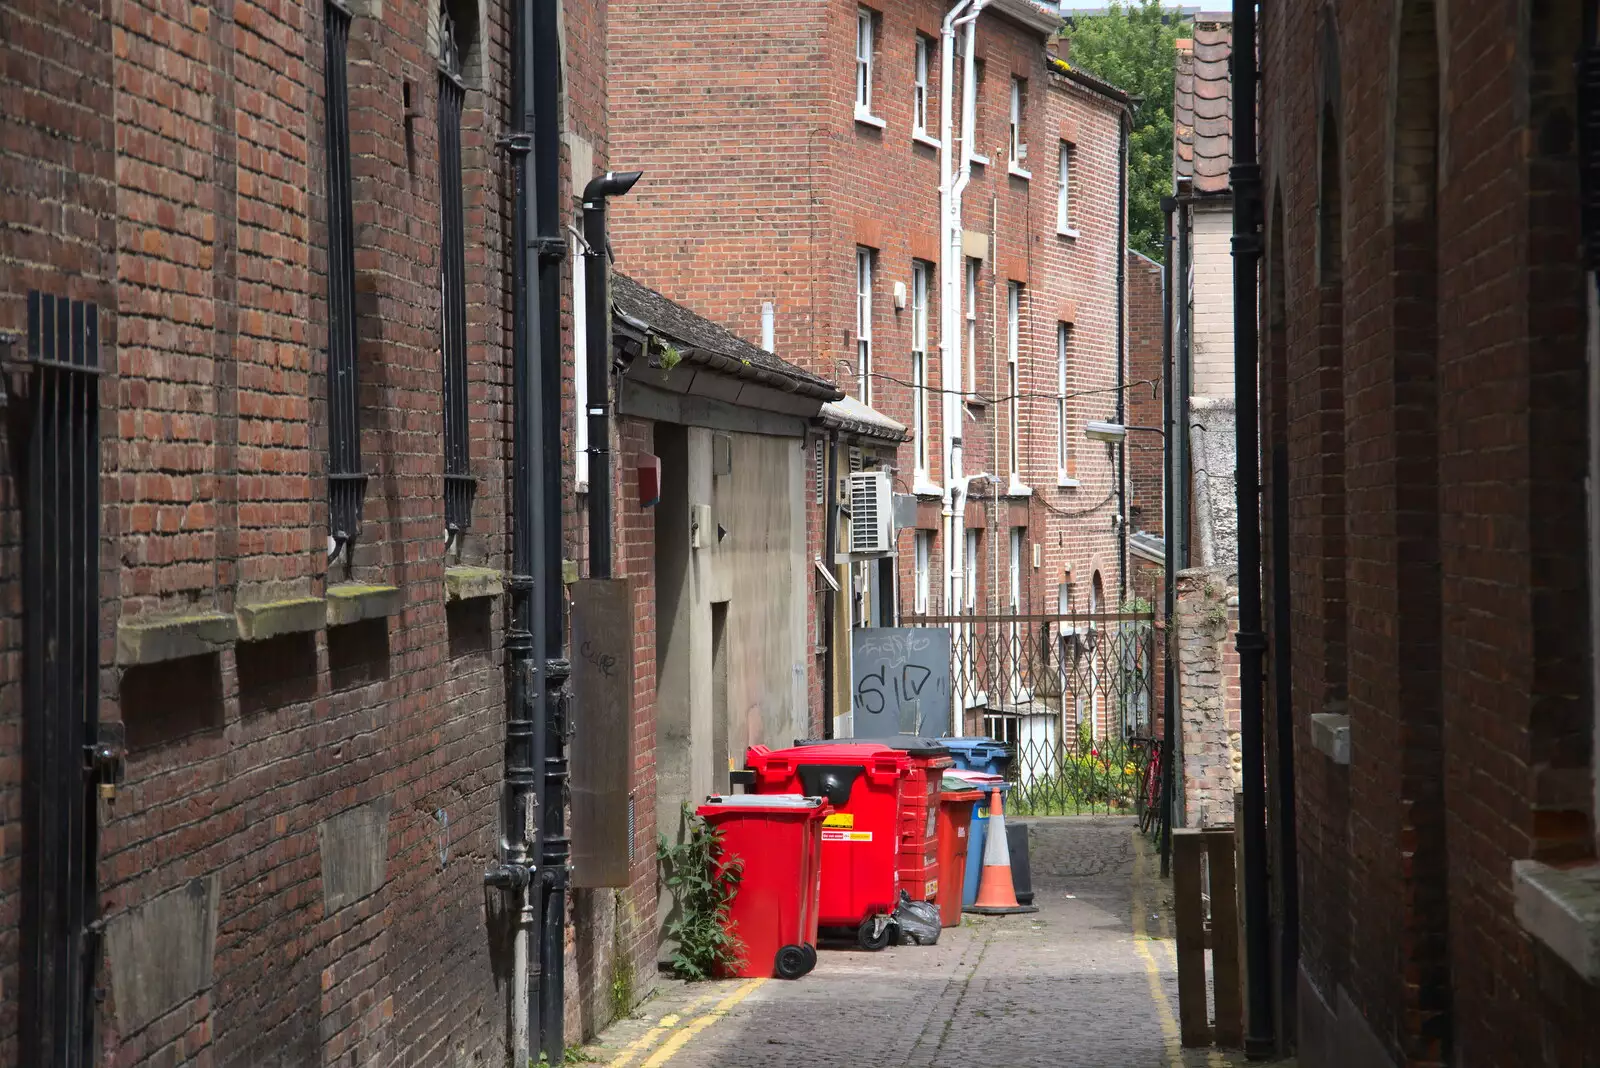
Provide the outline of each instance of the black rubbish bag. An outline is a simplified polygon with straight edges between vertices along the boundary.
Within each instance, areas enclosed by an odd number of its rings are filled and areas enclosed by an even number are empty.
[[[896,931],[896,944],[929,946],[937,943],[942,927],[938,906],[926,901],[913,901],[905,890],[900,890],[900,898],[893,915]]]

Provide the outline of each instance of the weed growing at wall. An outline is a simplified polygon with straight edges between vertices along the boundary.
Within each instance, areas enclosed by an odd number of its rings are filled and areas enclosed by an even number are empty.
[[[673,845],[664,835],[658,835],[658,856],[666,885],[677,906],[666,926],[667,937],[677,945],[669,964],[675,974],[684,980],[699,981],[714,978],[721,971],[736,965],[742,957],[744,945],[728,928],[729,910],[742,873],[742,859],[721,857],[720,833],[685,805],[684,812],[685,834],[682,842]]]

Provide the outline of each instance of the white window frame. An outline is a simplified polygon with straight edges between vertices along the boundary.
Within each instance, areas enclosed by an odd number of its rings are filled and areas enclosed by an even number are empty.
[[[587,360],[587,301],[585,243],[575,232],[572,238],[572,274],[574,381],[574,403],[576,416],[573,440],[575,449],[574,466],[576,488],[577,492],[587,492],[590,474]]]
[[[871,405],[872,345],[872,292],[873,276],[872,249],[862,246],[856,246],[857,299],[857,371],[859,398],[864,404]]]
[[[914,611],[918,614],[927,614],[929,609],[932,532],[925,530],[915,530],[914,535],[914,563],[913,567],[914,585]]]
[[[855,118],[859,122],[864,122],[881,128],[886,124],[872,112],[875,36],[875,16],[873,11],[865,7],[858,7],[857,18]]]
[[[979,573],[981,528],[964,528],[963,551],[964,557],[963,588],[961,592],[962,607],[968,615],[976,614]],[[961,624],[961,639],[964,652],[963,669],[965,685],[961,687],[964,707],[971,708],[987,703],[987,694],[978,689],[977,662],[975,651],[975,627],[971,622]]]
[[[1007,290],[1008,339],[1007,343],[1008,399],[1008,468],[1011,486],[1015,487],[1021,483],[1020,457],[1020,399],[1019,344],[1021,321],[1021,284],[1008,280]]]
[[[1062,140],[1059,144],[1058,163],[1057,215],[1056,225],[1058,234],[1070,237],[1077,237],[1077,231],[1071,226],[1070,213],[1070,177],[1072,166],[1073,146],[1068,142]]]
[[[913,98],[913,136],[929,140],[927,128],[927,109],[929,94],[929,71],[932,55],[932,42],[925,36],[918,34],[915,40],[915,60]]]
[[[974,59],[973,119],[972,124],[973,135],[972,162],[984,166],[990,165],[990,158],[979,150],[982,143],[982,89],[984,84],[986,65],[982,59]]]
[[[1031,172],[1026,169],[1027,146],[1023,121],[1024,117],[1025,80],[1014,75],[1011,79],[1008,170],[1014,176],[1025,179],[1031,179]]]
[[[1068,355],[1072,325],[1060,321],[1057,326],[1057,380],[1056,403],[1058,446],[1058,466],[1057,479],[1058,485],[1067,486],[1076,485],[1069,472],[1069,442],[1067,412]]]
[[[966,301],[965,305],[966,353],[966,392],[970,398],[976,396],[978,328],[978,296],[981,272],[981,260],[968,257],[966,261]]]
[[[929,455],[931,450],[928,414],[928,293],[929,265],[922,261],[912,261],[911,303],[914,469],[916,483],[923,484],[927,483],[930,466]]]

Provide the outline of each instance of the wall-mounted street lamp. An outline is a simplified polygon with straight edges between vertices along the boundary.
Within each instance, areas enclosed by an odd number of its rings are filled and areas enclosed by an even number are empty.
[[[1164,432],[1158,427],[1131,426],[1113,422],[1101,421],[1087,421],[1084,428],[1085,436],[1090,440],[1116,445],[1122,444],[1130,431],[1150,432],[1164,437]]]

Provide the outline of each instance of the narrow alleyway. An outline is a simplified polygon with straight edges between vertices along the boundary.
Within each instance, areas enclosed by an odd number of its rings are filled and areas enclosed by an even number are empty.
[[[832,1068],[971,1068],[1146,1068],[1243,1063],[1215,1052],[1178,1053],[1176,965],[1162,912],[1154,856],[1126,818],[1060,818],[1029,821],[1037,914],[997,918],[967,917],[962,927],[945,930],[938,947],[894,947],[880,954],[825,950],[815,973],[800,982],[762,981],[669,986],[633,1019],[616,1025],[585,1052],[598,1062],[619,1068]]]

